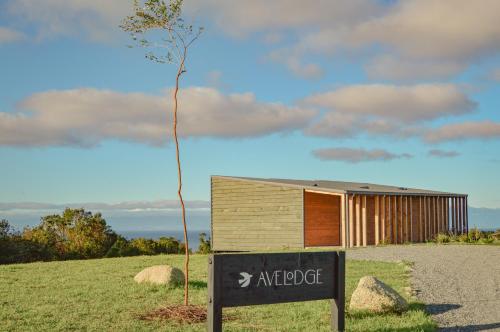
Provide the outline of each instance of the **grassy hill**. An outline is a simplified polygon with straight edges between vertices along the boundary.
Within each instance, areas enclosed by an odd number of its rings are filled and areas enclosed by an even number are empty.
[[[145,267],[160,264],[169,264],[182,268],[183,257],[178,255],[163,255],[91,260],[8,265],[0,266],[0,331],[205,331],[204,324],[190,325],[179,325],[162,321],[150,322],[137,319],[137,315],[147,312],[166,303],[182,303],[183,287],[173,289],[157,286],[136,284],[132,277]],[[223,309],[235,319],[224,323],[224,331],[329,331],[329,301],[319,301]],[[410,311],[402,315],[347,315],[347,330],[352,331],[434,331],[434,324],[418,303],[412,303]],[[403,288],[408,286],[408,277],[403,264],[356,261],[347,261],[347,302],[360,277],[364,275],[374,275],[404,294]],[[191,276],[191,303],[206,304],[207,257],[203,255],[192,255]]]

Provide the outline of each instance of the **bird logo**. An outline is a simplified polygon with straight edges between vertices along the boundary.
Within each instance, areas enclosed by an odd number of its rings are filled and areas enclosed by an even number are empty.
[[[250,283],[251,279],[253,275],[249,274],[245,272],[240,272],[240,276],[243,278],[238,280],[240,287],[245,288],[243,287],[248,287]]]

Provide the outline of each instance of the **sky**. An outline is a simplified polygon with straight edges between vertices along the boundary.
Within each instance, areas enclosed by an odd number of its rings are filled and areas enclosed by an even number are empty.
[[[272,1],[186,0],[182,11],[186,21],[205,29],[189,50],[185,74],[181,78],[179,126],[184,184],[183,191],[193,220],[209,216],[210,175],[339,180],[395,185],[469,194],[469,205],[478,208],[500,209],[500,26],[498,22],[499,0],[322,1],[278,0]],[[129,48],[133,40],[118,27],[124,17],[132,12],[131,0],[0,0],[0,216],[22,225],[36,223],[42,214],[60,211],[67,206],[79,206],[106,213],[118,228],[129,229],[137,221],[138,227],[156,228],[164,216],[176,228],[178,223],[177,178],[174,147],[171,140],[171,95],[177,66],[151,62],[143,56],[148,51],[140,47]],[[195,220],[195,227],[202,229],[207,225]]]

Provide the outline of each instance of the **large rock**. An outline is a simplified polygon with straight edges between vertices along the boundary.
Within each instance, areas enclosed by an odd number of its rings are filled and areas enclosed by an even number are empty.
[[[405,299],[400,296],[396,291],[373,276],[366,276],[361,278],[356,289],[355,290],[352,295],[349,308],[354,311],[367,311],[376,313],[397,312],[402,312],[408,309],[408,304]]]
[[[158,265],[146,268],[137,274],[133,279],[138,283],[149,283],[161,285],[174,286],[184,284],[184,273],[180,269],[167,265]]]

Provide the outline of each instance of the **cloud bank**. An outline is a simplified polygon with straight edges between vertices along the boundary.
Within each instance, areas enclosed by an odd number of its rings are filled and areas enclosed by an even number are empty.
[[[382,149],[377,149],[369,150],[365,149],[341,148],[329,148],[325,149],[319,149],[313,151],[313,155],[317,158],[324,161],[341,161],[351,163],[356,163],[374,161],[389,161],[391,160],[405,158],[405,159],[412,158],[412,155],[407,153],[398,154],[392,153]]]
[[[153,95],[142,93],[126,93],[88,88],[69,90],[56,90],[34,94],[21,102],[17,111],[12,113],[4,112],[0,114],[0,145],[9,146],[66,146],[91,147],[107,140],[116,140],[141,143],[157,146],[168,142],[171,135],[171,112],[170,89],[161,95]],[[181,90],[179,96],[180,107],[178,133],[184,137],[202,137],[235,138],[255,137],[281,132],[287,132],[304,127],[317,112],[306,108],[290,107],[280,103],[258,102],[252,93],[224,95],[214,88],[192,87]]]

